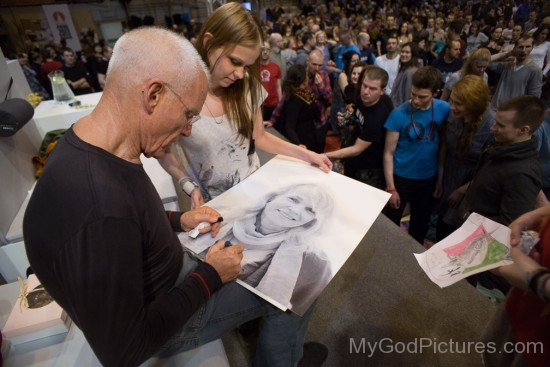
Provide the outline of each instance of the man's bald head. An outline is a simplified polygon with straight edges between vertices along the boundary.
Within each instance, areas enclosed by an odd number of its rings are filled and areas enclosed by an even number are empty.
[[[209,78],[209,71],[199,54],[190,42],[173,32],[165,29],[153,27],[144,27],[125,33],[116,43],[108,66],[106,89],[111,86],[119,90],[127,90],[133,88],[150,79],[157,78],[181,87],[184,92],[190,90],[197,73],[202,72]]]
[[[269,37],[269,42],[271,47],[276,49],[280,49],[282,47],[283,39],[282,35],[278,33],[274,32],[276,33],[272,33]]]

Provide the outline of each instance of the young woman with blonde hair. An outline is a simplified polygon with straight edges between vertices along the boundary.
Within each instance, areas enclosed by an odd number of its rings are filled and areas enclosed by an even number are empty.
[[[227,190],[258,169],[260,165],[255,147],[274,154],[282,154],[301,159],[326,171],[330,171],[331,163],[326,157],[280,139],[264,131],[262,115],[260,106],[266,94],[259,81],[259,58],[262,36],[259,24],[256,18],[239,4],[233,2],[221,6],[207,19],[197,37],[196,47],[211,73],[208,94],[200,114],[202,119],[193,126],[193,131],[190,137],[180,137],[175,146],[183,150],[183,169],[173,154],[168,153],[160,160],[163,167],[178,181],[184,192],[191,197],[193,207],[197,207]]]
[[[456,72],[452,73],[445,84],[442,94],[441,99],[448,100],[454,85],[462,78],[467,75],[476,75],[483,78],[486,84],[488,81],[488,76],[485,72],[491,60],[491,54],[489,50],[485,48],[481,48],[476,50],[469,56],[460,70]]]

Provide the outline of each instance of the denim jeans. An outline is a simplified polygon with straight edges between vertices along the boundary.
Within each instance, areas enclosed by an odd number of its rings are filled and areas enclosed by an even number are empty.
[[[384,212],[388,218],[399,226],[400,221],[404,210],[407,203],[410,203],[410,214],[409,235],[422,245],[427,232],[430,216],[434,202],[433,193],[435,189],[436,176],[425,180],[418,180],[410,179],[394,175],[394,184],[400,198],[400,207],[397,209],[386,208]]]
[[[314,305],[301,317],[289,311],[283,312],[235,282],[227,283],[209,299],[207,303],[203,304],[185,325],[182,330],[168,341],[157,354],[157,357],[165,358],[197,347],[219,338],[225,333],[252,319],[262,317],[254,364],[256,366],[296,366],[303,353],[303,343],[307,327]],[[177,283],[181,282],[189,272],[197,266],[197,261],[185,251],[184,258],[184,264],[178,278]]]

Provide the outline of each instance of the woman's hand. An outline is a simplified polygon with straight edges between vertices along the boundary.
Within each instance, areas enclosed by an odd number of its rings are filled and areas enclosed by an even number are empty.
[[[319,154],[312,151],[307,150],[307,158],[305,161],[319,168],[326,173],[330,172],[332,168],[332,163],[330,159],[325,155],[323,154]]]
[[[200,207],[204,205],[204,201],[200,188],[196,187],[195,187],[191,193],[190,197],[191,199],[191,209],[195,209]]]
[[[199,231],[202,234],[209,232],[211,232],[211,236],[214,237],[218,234],[221,224],[218,220],[221,216],[219,212],[209,207],[202,206],[199,208],[193,209],[185,213],[180,217],[180,221],[183,231],[189,231],[198,226],[202,222],[207,222],[211,224],[211,225],[204,228]]]

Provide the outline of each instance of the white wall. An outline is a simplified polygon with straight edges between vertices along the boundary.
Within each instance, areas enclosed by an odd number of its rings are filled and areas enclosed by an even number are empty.
[[[0,137],[0,244],[6,243],[4,237],[28,192],[35,180],[34,175],[34,170],[31,159],[36,153],[41,142],[39,133],[33,120],[31,120],[19,131],[11,137]],[[14,83],[7,98],[25,98],[30,93],[30,89],[17,60],[7,61],[0,49],[0,101],[4,101],[9,84],[10,76],[14,76]]]

